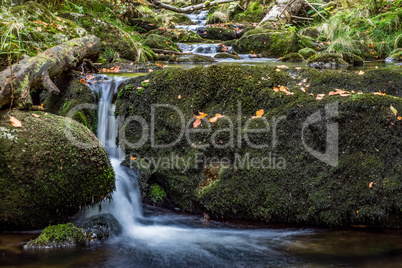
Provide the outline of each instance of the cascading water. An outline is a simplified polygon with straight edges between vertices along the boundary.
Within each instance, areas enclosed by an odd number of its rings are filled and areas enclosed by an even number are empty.
[[[176,28],[179,29],[183,29],[193,31],[197,33],[199,33],[205,31],[205,25],[207,21],[208,10],[206,10],[201,12],[197,14],[187,14],[191,21],[192,21],[197,25],[176,25]]]
[[[170,266],[174,267],[205,266],[221,266],[225,267],[265,265],[282,265],[295,262],[294,258],[284,252],[284,248],[292,236],[309,233],[305,231],[284,229],[278,230],[249,230],[231,229],[232,226],[217,222],[209,222],[207,227],[200,217],[168,214],[143,217],[142,207],[136,173],[120,165],[121,161],[117,158],[118,152],[115,143],[117,128],[112,101],[117,88],[124,79],[120,78],[106,78],[106,83],[95,83],[92,88],[100,93],[99,108],[98,137],[109,153],[116,176],[116,190],[113,194],[113,200],[101,203],[101,210],[96,206],[88,211],[86,216],[91,217],[97,214],[110,213],[118,220],[123,229],[123,233],[107,242],[113,251],[107,259],[102,262],[102,266],[135,267],[153,267]]]

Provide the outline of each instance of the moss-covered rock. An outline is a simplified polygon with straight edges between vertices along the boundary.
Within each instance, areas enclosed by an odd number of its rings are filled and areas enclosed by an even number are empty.
[[[244,36],[235,42],[233,45],[234,50],[239,53],[250,53],[251,50],[255,53],[260,53],[268,57],[279,57],[289,53],[297,52],[301,49],[307,47],[313,47],[311,40],[305,37],[288,32],[284,31],[280,32],[266,32],[258,34],[248,35]]]
[[[215,26],[207,27],[205,31],[205,34],[202,34],[202,37],[205,38],[212,40],[220,40],[224,41],[237,39],[241,37],[244,33],[244,29],[240,29],[236,26],[235,25],[231,25],[226,28],[227,27],[217,27]]]
[[[285,62],[300,62],[304,61],[304,57],[301,54],[297,53],[291,53],[284,56],[285,57],[280,58],[280,61]]]
[[[196,33],[195,32],[182,29],[154,29],[156,30],[152,30],[145,34],[147,36],[154,34],[163,36],[171,41],[178,43],[182,42],[190,42],[198,43],[203,41],[203,39]]]
[[[77,227],[82,229],[85,234],[87,241],[89,242],[102,240],[122,233],[122,227],[115,217],[110,214],[100,214],[81,221],[77,223]]]
[[[221,59],[233,59],[237,60],[242,59],[239,56],[228,53],[219,53],[215,55],[214,58]]]
[[[303,48],[298,51],[299,54],[302,55],[304,59],[307,59],[315,55],[316,55],[316,51],[314,49],[310,48]]]
[[[25,112],[14,110],[10,114],[22,122],[22,128],[16,128],[11,125],[6,112],[1,113],[0,130],[0,224],[1,230],[14,229],[34,229],[65,220],[84,206],[105,199],[115,188],[113,170],[109,162],[107,154],[93,133],[76,121],[42,112],[35,112],[39,117],[32,116],[32,112]]]
[[[69,223],[63,224],[49,226],[44,229],[38,238],[30,241],[23,247],[26,249],[45,249],[63,247],[84,246],[87,242],[86,237],[82,229],[77,228],[73,223]]]
[[[354,66],[362,66],[364,65],[364,61],[361,57],[356,55],[352,53],[344,52],[345,53],[341,53],[343,60],[344,60],[348,63]]]
[[[337,66],[344,66],[349,65],[342,57],[341,55],[333,53],[321,53],[310,57],[307,61],[307,65],[312,67],[319,68],[333,68]]]
[[[380,96],[368,92],[395,83],[395,95],[402,96],[397,85],[401,78],[395,71],[367,72],[367,78],[352,73],[344,77],[345,71],[291,70],[292,76],[283,71],[277,72],[275,68],[242,66],[212,66],[207,68],[195,68],[188,70],[166,70],[154,72],[144,79],[150,79],[150,86],[139,95],[134,90],[144,78],[127,81],[132,87],[122,85],[117,102],[117,114],[126,117],[132,115],[141,116],[148,122],[155,121],[154,144],[148,141],[138,149],[125,148],[126,153],[136,155],[138,159],[131,161],[127,159],[126,164],[148,170],[146,179],[141,178],[143,190],[147,192],[148,185],[157,184],[163,187],[169,200],[182,209],[193,212],[207,211],[213,217],[253,219],[269,222],[280,222],[338,226],[361,224],[380,226],[402,226],[402,184],[400,177],[402,169],[400,148],[402,123],[390,109],[391,104],[398,111],[402,110],[402,100],[391,96]],[[305,94],[297,85],[304,77],[312,86],[315,80],[331,79],[331,74],[339,76],[337,82],[348,81],[353,77],[360,82],[353,84],[355,92],[343,97],[337,95],[329,97],[328,93],[336,88],[342,88],[343,84],[323,86],[324,82],[308,88]],[[330,165],[316,154],[310,154],[305,146],[325,154],[327,126],[334,127],[337,122],[339,161]],[[142,137],[143,131],[136,122],[132,122],[125,133],[128,142],[135,143]],[[182,114],[185,122],[181,121],[177,111],[168,107],[157,107],[151,114],[152,104],[170,104],[178,108]],[[208,114],[197,129],[193,128],[194,118],[200,111]],[[285,85],[293,95],[272,90],[279,85]],[[174,161],[163,165],[155,165],[148,159]],[[263,119],[267,120],[270,126],[269,131],[262,133],[249,130],[268,128]],[[265,109],[262,118],[251,119],[259,109]],[[213,123],[208,121],[218,113],[226,116]],[[322,100],[316,100],[316,93],[327,94]],[[315,123],[311,123],[312,115],[322,117]],[[331,116],[331,109],[335,109],[331,119],[324,120],[323,115]],[[190,131],[179,139],[182,128]],[[154,146],[173,143],[163,149]]]
[[[312,38],[317,39],[320,35],[321,31],[321,27],[306,27],[308,28],[303,28],[300,32],[301,35],[312,37]]]
[[[177,44],[173,43],[168,39],[163,36],[154,34],[152,34],[148,36],[144,43],[147,46],[151,48],[162,49],[166,50],[181,51]]]

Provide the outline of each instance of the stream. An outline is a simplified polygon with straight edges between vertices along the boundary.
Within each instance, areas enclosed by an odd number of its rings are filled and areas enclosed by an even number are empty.
[[[247,222],[233,222],[205,221],[202,216],[190,215],[166,210],[142,204],[140,191],[137,182],[137,174],[121,165],[119,149],[115,145],[118,124],[114,115],[113,95],[117,93],[116,89],[128,77],[120,76],[103,76],[109,83],[97,83],[92,86],[94,90],[100,92],[98,111],[98,137],[108,152],[116,175],[116,190],[113,194],[113,202],[103,202],[100,210],[98,205],[85,211],[84,217],[90,217],[102,213],[110,213],[118,220],[124,231],[119,235],[101,242],[94,243],[84,248],[64,248],[49,250],[23,250],[23,246],[28,240],[36,237],[39,232],[19,233],[0,233],[0,266],[17,267],[329,267],[393,267],[397,264],[402,265],[402,231],[394,230],[373,230],[362,228],[336,230],[259,224]]]

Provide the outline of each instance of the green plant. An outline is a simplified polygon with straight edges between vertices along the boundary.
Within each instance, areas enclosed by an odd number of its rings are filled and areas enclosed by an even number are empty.
[[[149,189],[149,193],[148,195],[150,200],[155,204],[161,202],[166,196],[167,195],[165,191],[162,187],[157,184],[153,184],[155,185],[151,185]]]
[[[139,96],[143,94],[144,88],[138,88],[137,91],[137,95],[139,95]]]

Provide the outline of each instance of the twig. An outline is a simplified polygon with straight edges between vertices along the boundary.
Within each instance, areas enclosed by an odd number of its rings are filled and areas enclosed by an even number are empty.
[[[318,15],[326,21],[329,21],[327,19],[320,14],[320,12],[319,12],[306,0],[303,1],[306,2]]]
[[[291,5],[292,3],[293,5],[293,2],[297,1],[295,0],[290,0],[286,5],[278,17],[279,18],[280,18],[282,14],[283,14],[287,7]]]
[[[308,20],[312,21],[315,19],[302,17],[291,15],[292,18],[304,20]]]

